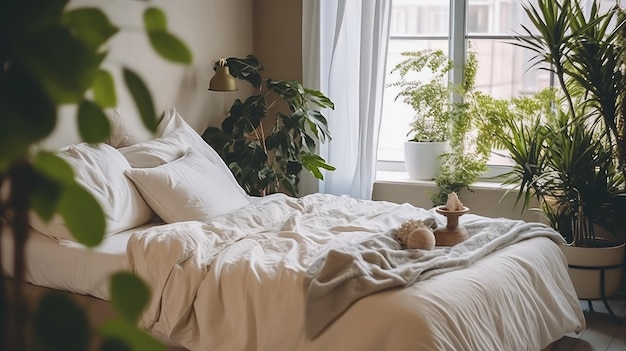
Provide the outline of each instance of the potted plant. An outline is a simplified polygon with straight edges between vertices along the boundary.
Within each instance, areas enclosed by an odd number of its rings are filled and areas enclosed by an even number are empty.
[[[518,185],[518,198],[526,209],[532,196],[537,198],[550,222],[571,244],[563,247],[570,266],[570,275],[580,299],[603,299],[610,313],[614,316],[605,300],[619,287],[624,256],[624,234],[618,219],[625,211],[624,160],[624,116],[622,110],[626,87],[622,71],[624,48],[623,34],[626,18],[617,6],[601,13],[598,0],[586,12],[578,0],[538,0],[536,6],[527,3],[525,9],[534,29],[524,27],[527,36],[518,38],[517,44],[535,52],[535,64],[544,63],[559,81],[560,98],[554,101],[553,110],[538,117],[529,123],[509,121],[498,137],[508,150],[516,164],[506,183]],[[602,261],[610,257],[617,258],[614,262]]]
[[[265,69],[252,54],[244,58],[228,58],[225,63],[234,77],[249,82],[259,93],[248,97],[245,101],[235,100],[220,128],[210,127],[203,134],[203,138],[214,147],[229,166],[238,182],[249,195],[262,196],[282,191],[293,196],[297,196],[300,173],[305,168],[318,179],[323,179],[322,169],[329,171],[336,169],[316,153],[316,143],[331,138],[326,119],[318,109],[334,108],[333,102],[320,91],[305,88],[299,81],[277,80],[261,77],[260,72]]]
[[[440,50],[423,50],[414,52],[403,52],[402,55],[409,57],[398,64],[392,69],[391,73],[397,72],[399,76],[399,81],[389,84],[390,87],[399,87],[403,89],[397,94],[396,99],[402,98],[403,102],[411,106],[415,113],[409,133],[410,139],[404,143],[404,155],[406,170],[411,178],[425,180],[432,180],[439,174],[443,161],[441,156],[449,150],[450,131],[453,115],[450,99],[452,88],[447,76],[453,67],[452,61]]]
[[[480,92],[474,87],[478,65],[475,53],[471,50],[463,67],[463,82],[457,86],[452,86],[448,80],[448,75],[455,66],[441,50],[423,50],[416,52],[407,52],[402,55],[410,57],[397,65],[391,70],[399,74],[400,80],[389,85],[403,88],[395,98],[402,97],[404,102],[410,105],[415,112],[409,134],[412,138],[405,143],[405,164],[410,177],[417,179],[435,180],[438,191],[430,194],[434,207],[446,202],[448,194],[466,189],[472,191],[470,187],[479,177],[487,171],[487,163],[493,148],[497,146],[497,139],[491,137],[505,120],[516,119],[536,111],[545,105],[545,93],[540,93],[530,96],[510,99],[499,99]],[[460,101],[452,101],[452,93],[458,94]]]
[[[96,246],[102,239],[105,231],[105,216],[97,200],[75,180],[71,167],[53,152],[42,150],[39,145],[57,126],[58,110],[61,105],[76,105],[78,129],[83,140],[90,143],[106,141],[110,133],[110,126],[103,109],[115,106],[117,102],[112,74],[100,66],[107,55],[108,42],[120,30],[100,8],[69,6],[67,0],[51,1],[47,0],[29,1],[5,1],[0,17],[2,37],[0,41],[0,119],[3,123],[0,132],[0,224],[9,226],[13,235],[14,279],[0,276],[0,350],[48,349],[53,350],[87,350],[91,345],[103,350],[139,348],[158,350],[164,347],[136,325],[137,319],[149,300],[149,287],[131,272],[117,272],[111,278],[111,297],[119,316],[93,331],[86,314],[76,302],[61,293],[48,293],[39,300],[37,308],[32,311],[25,305],[26,295],[22,288],[26,275],[25,246],[29,232],[29,212],[34,210],[41,218],[50,219],[56,212],[62,215],[71,231],[80,243],[90,247]],[[147,5],[143,15],[145,31],[155,51],[163,58],[178,63],[191,63],[191,53],[183,42],[168,31],[165,13],[158,8]],[[131,69],[123,67],[123,77],[147,128],[156,130],[156,115],[150,93],[140,77]],[[100,336],[101,343],[89,345],[93,334]]]

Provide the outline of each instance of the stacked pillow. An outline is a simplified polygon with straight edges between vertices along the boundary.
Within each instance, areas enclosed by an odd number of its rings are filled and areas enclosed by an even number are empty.
[[[190,147],[181,158],[154,168],[139,168],[128,170],[125,173],[135,184],[146,201],[159,217],[168,223],[193,220],[205,222],[216,216],[230,212],[248,204],[248,200],[244,197],[237,194],[226,176],[212,163]]]
[[[56,153],[72,167],[76,181],[92,194],[101,206],[104,212],[106,223],[105,236],[112,235],[148,222],[152,216],[152,211],[133,184],[123,173],[132,168],[122,154],[108,144],[91,145],[86,143],[71,145]],[[60,239],[74,239],[60,214],[55,216],[46,224],[33,212],[30,219],[31,226],[43,234]]]
[[[208,145],[193,128],[189,126],[174,107],[165,112],[157,128],[156,138],[117,149],[107,144],[92,145],[84,143],[72,145],[56,153],[69,163],[74,170],[76,180],[93,194],[104,210],[107,225],[105,235],[108,236],[147,223],[152,217],[153,211],[167,223],[194,220],[206,222],[215,216],[235,210],[249,203],[249,198],[215,150]],[[41,233],[56,238],[74,240],[60,216],[56,216],[46,224],[33,213],[30,224]],[[128,136],[125,141],[133,140]]]

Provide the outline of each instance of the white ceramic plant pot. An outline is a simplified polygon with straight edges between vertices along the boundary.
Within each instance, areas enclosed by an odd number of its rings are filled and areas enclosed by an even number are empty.
[[[441,155],[449,150],[449,142],[422,142],[406,141],[404,145],[404,154],[405,166],[410,178],[421,180],[432,180],[439,174],[442,164]]]
[[[598,248],[560,246],[567,260],[569,266],[596,267],[602,267],[619,266],[619,268],[609,269],[605,270],[605,279],[604,284],[606,298],[616,293],[620,286],[624,256],[625,245],[622,244],[618,246]],[[600,280],[601,274],[600,270],[578,269],[569,267],[568,270],[569,274],[579,299],[599,299],[602,297]]]

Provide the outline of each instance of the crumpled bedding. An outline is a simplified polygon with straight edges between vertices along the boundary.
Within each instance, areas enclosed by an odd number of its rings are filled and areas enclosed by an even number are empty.
[[[541,236],[549,238],[558,244],[565,244],[563,237],[557,232],[540,223],[531,223],[502,219],[480,218],[464,224],[470,235],[469,239],[452,247],[438,247],[433,250],[402,250],[391,235],[375,236],[355,245],[334,247],[320,255],[307,270],[304,281],[306,293],[305,305],[306,330],[308,337],[315,337],[356,300],[383,290],[399,287],[405,287],[435,275],[467,267],[479,259],[492,252],[526,239]]]
[[[141,326],[155,335],[192,350],[503,350],[539,350],[568,332],[582,330],[585,326],[582,312],[567,273],[564,257],[555,242],[545,237],[530,238],[500,249],[477,260],[466,268],[436,275],[405,288],[391,289],[363,297],[354,303],[315,338],[308,338],[305,332],[305,274],[313,263],[333,248],[351,246],[388,235],[405,220],[432,216],[442,225],[445,219],[434,212],[407,205],[358,200],[343,196],[314,194],[297,199],[281,195],[268,196],[237,211],[217,217],[208,223],[184,222],[154,227],[132,235],[127,247],[131,268],[150,284],[153,296],[140,321]],[[481,220],[480,216],[466,215],[460,218],[462,224]]]

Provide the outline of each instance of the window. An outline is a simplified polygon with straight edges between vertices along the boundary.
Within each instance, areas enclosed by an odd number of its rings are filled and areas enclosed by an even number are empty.
[[[433,48],[443,49],[456,63],[465,58],[468,46],[477,54],[478,64],[476,87],[480,90],[495,97],[506,98],[534,93],[550,85],[549,72],[542,70],[529,70],[528,61],[533,56],[531,52],[511,44],[514,35],[523,33],[521,25],[528,20],[519,0],[453,0],[449,2],[438,0],[393,0],[390,38],[387,61],[387,83],[391,82],[396,78],[388,75],[392,68],[403,59],[401,52]],[[399,89],[387,87],[385,93],[378,151],[379,170],[402,170],[403,146],[413,113],[410,107],[399,101],[394,101]],[[454,25],[465,22],[465,27],[454,31]],[[502,158],[494,158],[494,162],[498,163],[502,162]]]

